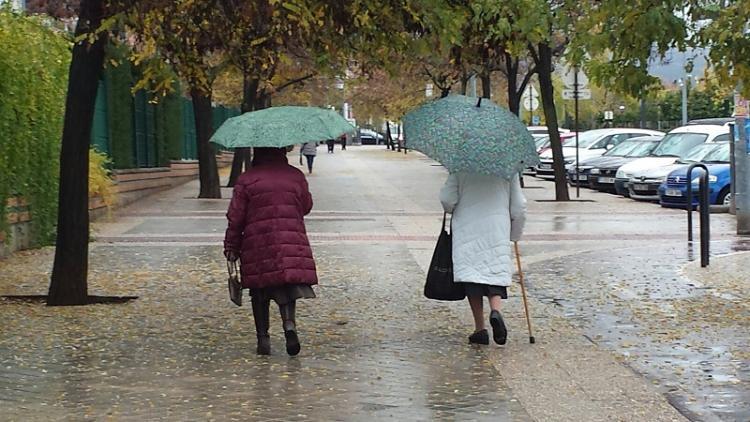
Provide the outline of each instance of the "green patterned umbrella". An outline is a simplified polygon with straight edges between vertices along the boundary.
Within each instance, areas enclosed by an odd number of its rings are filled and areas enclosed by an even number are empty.
[[[282,106],[246,113],[229,119],[222,124],[212,137],[210,141],[226,148],[257,147],[281,147],[308,142],[323,141],[337,138],[345,134],[356,131],[355,127],[333,110],[314,107],[288,106]]]
[[[451,172],[466,172],[493,175],[509,178],[523,169],[538,164],[539,160],[532,136],[518,117],[487,99],[479,99],[458,95],[452,95],[447,97],[431,101],[408,113],[403,119],[405,139],[408,147],[419,151],[439,162]]]

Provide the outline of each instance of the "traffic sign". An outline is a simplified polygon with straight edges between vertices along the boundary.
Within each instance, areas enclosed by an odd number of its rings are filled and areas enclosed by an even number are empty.
[[[530,111],[534,111],[538,109],[539,105],[539,101],[537,97],[531,97],[525,96],[527,97],[523,97],[523,106],[525,110]]]
[[[590,89],[578,89],[578,100],[589,100],[593,97]],[[562,96],[564,100],[575,100],[575,91],[572,89],[564,89],[562,92]]]
[[[573,90],[575,87],[575,74],[574,67],[567,67],[565,70],[562,78],[565,88]],[[582,70],[578,69],[578,86],[579,90],[588,86],[589,81],[586,75]]]
[[[609,121],[613,120],[614,116],[614,112],[610,110],[611,111],[604,111],[604,120]]]
[[[532,124],[533,126],[537,126],[539,125],[541,121],[540,117],[541,116],[535,115],[533,116],[532,117]]]
[[[537,91],[534,86],[534,85],[529,84],[526,88],[523,93],[523,97],[527,97],[532,96],[530,97],[538,98],[539,95]]]

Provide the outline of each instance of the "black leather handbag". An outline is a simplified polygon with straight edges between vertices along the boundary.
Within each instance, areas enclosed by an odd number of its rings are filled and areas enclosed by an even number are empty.
[[[240,272],[238,266],[237,261],[227,261],[227,266],[229,275],[228,280],[228,287],[230,299],[234,304],[238,306],[242,306],[242,286],[240,278]]]
[[[465,299],[465,292],[463,286],[459,283],[454,282],[452,254],[452,241],[451,234],[446,231],[446,214],[444,213],[440,236],[439,236],[427,274],[427,277],[424,289],[424,295],[430,299],[445,301],[456,301]]]

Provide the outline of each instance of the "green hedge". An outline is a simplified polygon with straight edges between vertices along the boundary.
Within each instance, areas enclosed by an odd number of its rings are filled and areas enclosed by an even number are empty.
[[[33,236],[37,243],[48,243],[53,239],[56,216],[59,169],[59,152],[61,139],[71,43],[64,36],[49,29],[37,18],[20,15],[0,7],[0,45],[2,49],[0,56],[0,230],[7,228],[6,203],[9,196],[20,195],[29,201],[32,218]]]

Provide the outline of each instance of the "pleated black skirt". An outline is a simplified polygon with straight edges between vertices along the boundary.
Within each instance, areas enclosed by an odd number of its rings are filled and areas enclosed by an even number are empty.
[[[467,282],[458,282],[464,286],[464,289],[467,296],[499,296],[504,299],[507,299],[507,287],[503,286],[498,286],[475,283]]]
[[[267,301],[273,300],[280,305],[284,305],[299,299],[304,299],[315,298],[316,296],[314,291],[310,285],[300,284],[296,284],[292,285],[278,286],[258,289],[249,289],[251,297]]]

